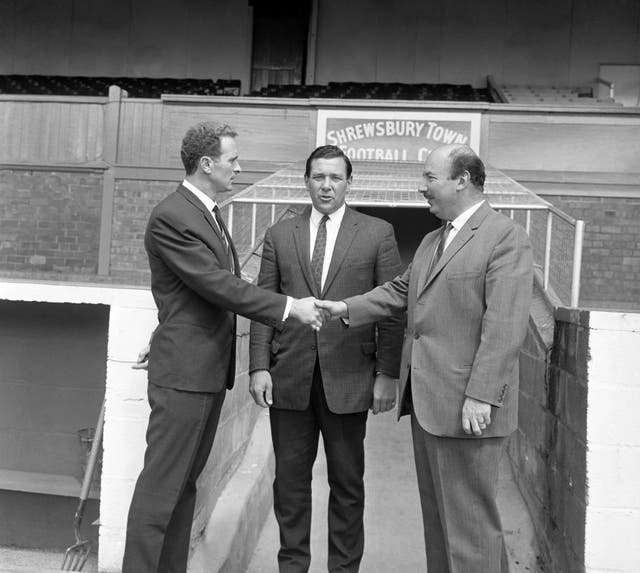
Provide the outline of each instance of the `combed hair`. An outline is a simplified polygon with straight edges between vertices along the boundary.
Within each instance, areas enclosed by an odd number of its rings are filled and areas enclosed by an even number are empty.
[[[312,162],[318,159],[330,159],[340,157],[345,161],[347,179],[351,178],[352,170],[352,165],[349,158],[346,155],[339,147],[332,145],[325,145],[317,148],[310,154],[306,162],[305,171],[304,176],[308,178],[310,174]]]
[[[484,163],[470,147],[462,146],[454,149],[450,152],[449,157],[451,161],[450,168],[450,178],[454,179],[462,175],[465,170],[470,174],[470,180],[473,185],[482,191],[483,189],[486,177]]]
[[[201,122],[189,128],[185,134],[182,143],[180,154],[187,176],[195,173],[199,161],[204,155],[216,159],[220,157],[220,140],[224,137],[230,137],[234,138],[238,135],[228,124],[219,124],[212,122]]]

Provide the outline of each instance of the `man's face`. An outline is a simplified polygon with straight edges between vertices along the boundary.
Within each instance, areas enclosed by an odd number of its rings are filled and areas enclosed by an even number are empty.
[[[233,181],[236,176],[241,170],[238,160],[238,153],[235,138],[231,137],[222,137],[220,140],[220,156],[217,158],[209,158],[208,164],[209,170],[207,175],[215,191],[218,192],[231,191]]]
[[[457,191],[458,179],[450,179],[450,161],[447,156],[447,152],[439,149],[436,149],[429,154],[426,160],[423,175],[425,188],[420,191],[428,201],[430,212],[442,220],[453,220],[457,215],[459,197]]]
[[[333,158],[319,158],[312,161],[309,176],[304,179],[313,205],[320,213],[328,215],[336,211],[345,203],[345,199],[350,188],[351,178],[347,178],[345,161],[340,157]]]

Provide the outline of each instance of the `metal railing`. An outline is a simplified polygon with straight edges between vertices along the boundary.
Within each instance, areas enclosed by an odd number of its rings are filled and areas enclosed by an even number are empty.
[[[543,287],[552,300],[556,299],[562,304],[577,308],[580,297],[580,282],[584,228],[584,221],[575,219],[549,203],[530,205],[514,205],[493,203],[492,207],[508,216],[523,226],[529,235],[532,244],[535,263],[541,270]],[[311,200],[287,197],[281,198],[234,197],[232,201],[224,206],[228,209],[226,215],[229,229],[240,252],[251,256],[258,240],[274,222],[285,214],[289,206],[307,206]],[[426,208],[426,202],[419,200],[390,204],[383,204],[378,201],[360,201],[349,203],[353,207],[375,207]],[[238,219],[242,222],[236,225]]]
[[[577,307],[579,303],[584,227],[584,221],[575,219],[550,204],[539,208],[496,208],[524,226],[531,240],[535,264],[541,269],[543,290],[562,303],[571,307]]]

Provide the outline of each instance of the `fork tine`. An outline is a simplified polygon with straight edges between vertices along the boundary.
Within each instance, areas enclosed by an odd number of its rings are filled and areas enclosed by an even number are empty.
[[[61,569],[69,571],[82,571],[83,568],[89,556],[91,547],[89,541],[84,541],[75,544],[66,550]]]

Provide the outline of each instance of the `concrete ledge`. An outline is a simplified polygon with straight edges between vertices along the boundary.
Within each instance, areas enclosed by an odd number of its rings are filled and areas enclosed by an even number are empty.
[[[240,466],[220,495],[202,536],[192,551],[188,569],[189,573],[235,573],[246,570],[256,545],[266,518],[272,506],[271,486],[274,475],[274,463],[269,424],[269,413],[266,409],[259,416],[254,428],[250,442]]]

